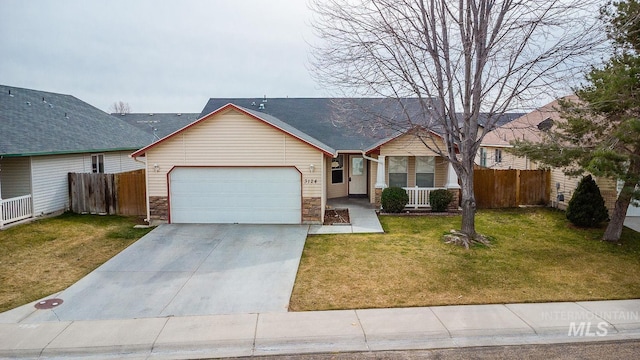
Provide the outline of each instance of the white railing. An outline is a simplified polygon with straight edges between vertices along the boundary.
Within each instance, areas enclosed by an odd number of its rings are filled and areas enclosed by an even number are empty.
[[[430,203],[429,199],[430,195],[430,192],[441,188],[432,188],[410,187],[404,187],[403,189],[406,191],[409,197],[409,201],[405,207],[409,208],[419,209],[418,208],[430,207]]]
[[[22,196],[8,199],[0,200],[0,229],[6,224],[32,217],[32,200],[31,202],[32,194]]]

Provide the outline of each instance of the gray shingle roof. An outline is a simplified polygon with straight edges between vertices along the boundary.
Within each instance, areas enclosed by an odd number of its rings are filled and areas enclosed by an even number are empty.
[[[201,113],[200,118],[207,115],[229,103],[251,110],[258,114],[266,114],[274,117],[300,131],[337,150],[365,150],[407,131],[415,125],[438,132],[439,124],[431,115],[432,111],[421,105],[421,100],[414,98],[402,99],[400,102],[394,99],[372,98],[268,98],[266,102],[260,98],[211,98]],[[499,125],[517,118],[520,114],[506,114],[498,120]],[[422,101],[434,108],[439,104],[433,99]],[[480,123],[484,123],[485,117],[481,116]]]
[[[228,98],[217,99],[211,98],[199,116],[202,117],[229,103],[272,116],[315,138],[337,150],[363,150],[382,139],[396,135],[401,131],[405,131],[409,126],[403,115],[401,107],[397,101],[388,99],[362,98],[353,99],[339,98],[275,98],[266,100],[246,98],[242,99]],[[363,124],[376,124],[380,121],[363,121],[377,118],[393,119],[396,126],[388,127],[363,126]],[[418,99],[408,99],[404,105],[414,111],[419,111]]]
[[[112,113],[111,115],[116,117],[148,133],[153,135],[156,140],[164,137],[184,127],[197,120],[199,117],[199,113],[155,113],[151,114],[147,113],[136,113],[120,114]]]
[[[96,152],[137,149],[151,143],[154,139],[152,135],[130,125],[70,95],[0,85],[0,156],[19,156],[64,153]]]

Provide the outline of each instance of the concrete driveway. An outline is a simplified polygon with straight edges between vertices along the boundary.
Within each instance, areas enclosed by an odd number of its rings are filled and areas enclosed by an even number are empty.
[[[236,225],[172,224],[160,226],[66,290],[56,296],[65,302],[51,310],[37,310],[25,322],[142,318],[153,317],[245,313],[286,312],[309,226],[293,225]]]

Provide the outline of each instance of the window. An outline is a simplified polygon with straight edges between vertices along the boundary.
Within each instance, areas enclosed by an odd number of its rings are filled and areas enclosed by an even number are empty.
[[[392,156],[388,158],[389,162],[389,187],[406,187],[407,185],[408,157],[400,157]]]
[[[502,161],[502,150],[500,149],[495,149],[495,163],[501,163]]]
[[[354,157],[352,158],[351,169],[351,175],[356,176],[360,176],[364,174],[364,159],[361,157]]]
[[[482,167],[486,167],[487,165],[487,152],[485,148],[480,148],[480,164]]]
[[[435,158],[430,156],[421,156],[416,158],[416,186],[421,187],[425,187],[430,188],[434,187],[435,179]]]
[[[333,158],[331,164],[332,180],[332,184],[338,184],[343,183],[344,179],[344,173],[343,168],[344,170],[343,164],[344,166],[344,155],[338,155],[337,157]]]
[[[104,173],[104,155],[102,154],[93,154],[95,155],[91,155],[92,165],[92,172],[95,173]]]

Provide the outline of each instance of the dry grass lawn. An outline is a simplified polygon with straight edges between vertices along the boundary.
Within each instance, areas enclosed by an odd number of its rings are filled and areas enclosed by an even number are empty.
[[[71,285],[147,233],[151,229],[133,229],[136,219],[127,217],[65,214],[58,217],[41,220],[31,223],[16,226],[0,232],[0,312],[28,303],[62,290]]]
[[[291,311],[393,307],[402,307],[461,304],[562,301],[640,298],[640,234],[625,228],[621,245],[606,243],[599,240],[605,228],[588,230],[574,228],[566,219],[563,212],[546,209],[531,209],[493,210],[479,211],[476,221],[478,231],[492,238],[493,245],[489,247],[478,247],[468,250],[443,243],[442,236],[447,231],[460,227],[460,216],[436,217],[409,217],[383,216],[379,218],[387,234],[358,234],[308,236],[290,304]]]

